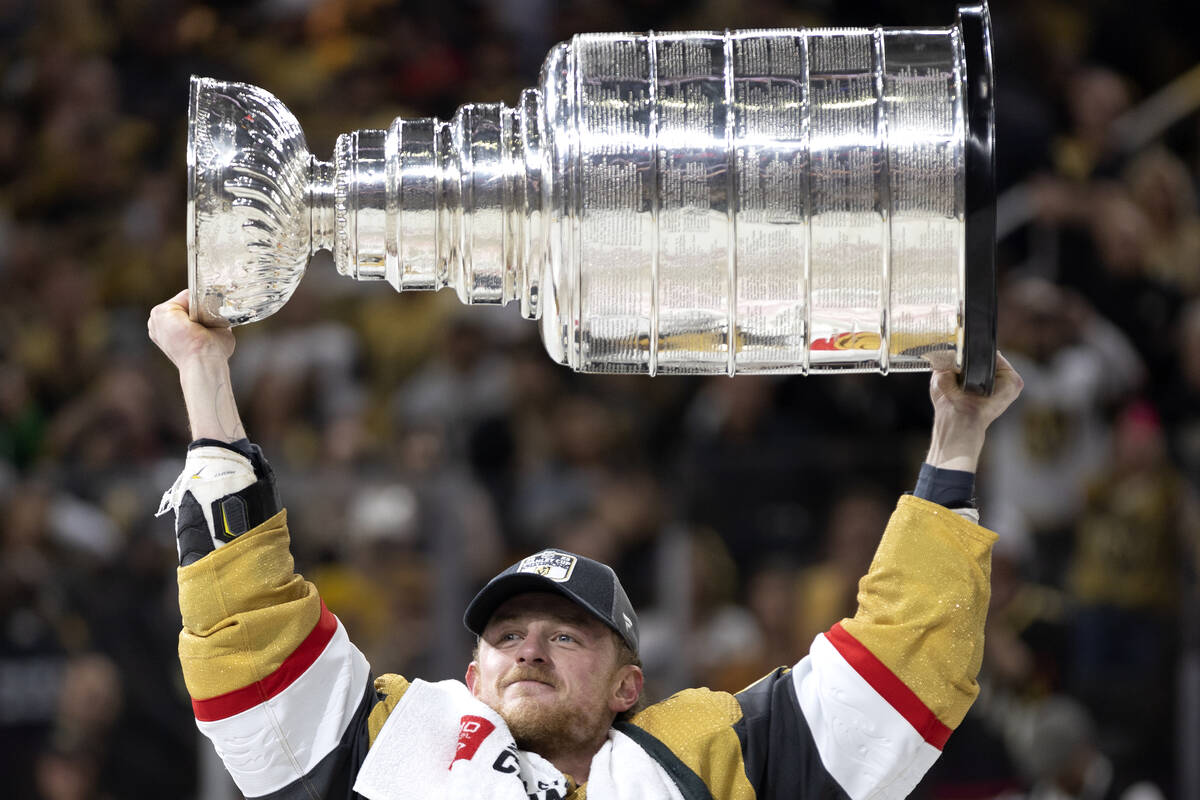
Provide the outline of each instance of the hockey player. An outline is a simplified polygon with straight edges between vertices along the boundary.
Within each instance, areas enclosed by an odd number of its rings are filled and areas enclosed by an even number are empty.
[[[637,711],[642,686],[637,617],[615,573],[603,564],[560,550],[543,551],[513,565],[487,583],[466,609],[465,624],[479,639],[464,681],[427,682],[389,674],[372,679],[370,668],[313,586],[293,571],[286,520],[267,461],[247,439],[231,392],[228,362],[235,346],[231,331],[204,328],[188,318],[186,291],[151,311],[149,335],[178,368],[193,435],[185,470],[164,499],[163,509],[174,509],[179,547],[180,657],[199,726],[248,798],[510,798],[514,800],[634,800],[903,797],[917,784],[977,695],[994,534],[981,527],[972,501],[974,474],[987,426],[1019,395],[1022,380],[999,356],[995,392],[990,398],[963,394],[950,371],[934,371],[930,391],[935,415],[930,449],[913,494],[901,498],[860,588],[857,613],[816,638],[809,651],[735,695],[692,688]]]

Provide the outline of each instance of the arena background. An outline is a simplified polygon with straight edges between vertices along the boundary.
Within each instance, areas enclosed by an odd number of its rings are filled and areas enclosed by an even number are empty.
[[[185,113],[189,73],[247,81],[271,89],[297,113],[315,153],[327,158],[337,132],[386,125],[396,115],[449,115],[463,101],[515,101],[554,42],[583,31],[863,24],[948,26],[952,1],[578,0],[188,2],[184,0],[6,0],[0,6],[0,795],[11,798],[227,798],[237,796],[194,729],[175,654],[174,545],[169,518],[153,518],[159,496],[180,469],[188,435],[175,373],[144,335],[148,308],[184,287]],[[737,690],[765,670],[800,657],[813,635],[846,613],[895,495],[912,485],[927,437],[926,376],[711,380],[580,377],[552,364],[515,310],[462,309],[452,295],[407,295],[341,278],[319,257],[292,302],[274,319],[240,330],[234,377],[247,429],[272,459],[292,522],[296,559],[378,670],[432,678],[461,675],[471,647],[458,616],[478,583],[521,553],[552,543],[614,563],[642,614],[650,690],[658,697],[687,684]],[[981,699],[917,794],[932,798],[983,798],[1021,792],[1103,755],[1112,766],[1113,792],[1149,780],[1167,797],[1200,798],[1200,673],[1194,497],[1200,485],[1200,232],[1197,204],[1200,80],[1196,4],[1165,0],[995,0],[1003,344],[1028,382],[1024,399],[997,426],[979,479],[984,521],[1000,532]]]

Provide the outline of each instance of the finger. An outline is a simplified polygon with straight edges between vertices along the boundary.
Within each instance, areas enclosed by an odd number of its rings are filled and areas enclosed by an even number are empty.
[[[183,290],[182,292],[155,307],[152,311],[152,316],[158,316],[168,318],[177,318],[182,317],[190,320],[188,296],[188,290]]]
[[[188,290],[185,289],[170,299],[158,304],[152,308],[147,322],[148,337],[157,345],[162,348],[165,341],[171,336],[170,332],[178,327],[181,321],[189,321],[189,315],[187,309],[187,300]]]
[[[997,414],[1002,413],[1015,401],[1020,394],[1024,386],[1023,379],[1009,361],[1001,353],[997,351],[996,362],[996,378],[995,383],[996,389],[994,393],[998,410]]]
[[[171,298],[154,306],[151,311],[151,315],[167,312],[181,307],[186,312],[189,307],[189,290],[184,289]]]
[[[1014,386],[1018,392],[1023,388],[1024,382],[1020,375],[1009,361],[997,350],[997,376],[1002,378],[1008,383]]]
[[[939,370],[934,372],[931,378],[931,390],[939,395],[947,396],[953,393],[957,388],[957,376],[952,370]]]

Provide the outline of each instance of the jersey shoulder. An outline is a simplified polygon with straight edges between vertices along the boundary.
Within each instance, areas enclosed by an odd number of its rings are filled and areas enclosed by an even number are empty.
[[[744,715],[735,695],[702,688],[684,690],[642,711],[630,721],[633,725],[653,735],[705,783],[712,796],[734,800],[753,800],[755,793],[747,777],[743,762],[741,745],[734,726]]]

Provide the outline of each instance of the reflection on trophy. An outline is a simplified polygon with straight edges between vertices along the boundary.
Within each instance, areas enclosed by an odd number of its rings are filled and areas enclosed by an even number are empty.
[[[362,280],[386,280],[397,291],[453,288],[464,304],[519,302],[522,315],[537,322],[550,357],[579,371],[653,374],[891,372],[954,366],[970,390],[991,391],[995,345],[993,125],[990,24],[987,5],[961,7],[951,28],[778,29],[713,32],[578,35],[549,52],[537,88],[524,90],[515,108],[498,103],[463,105],[451,119],[395,119],[387,130],[361,130],[339,136],[331,163],[311,156],[297,121],[276,98],[254,86],[193,77],[189,113],[189,280],[193,316],[210,325],[240,325],[272,314],[289,299],[313,252],[330,249],[338,272]]]

